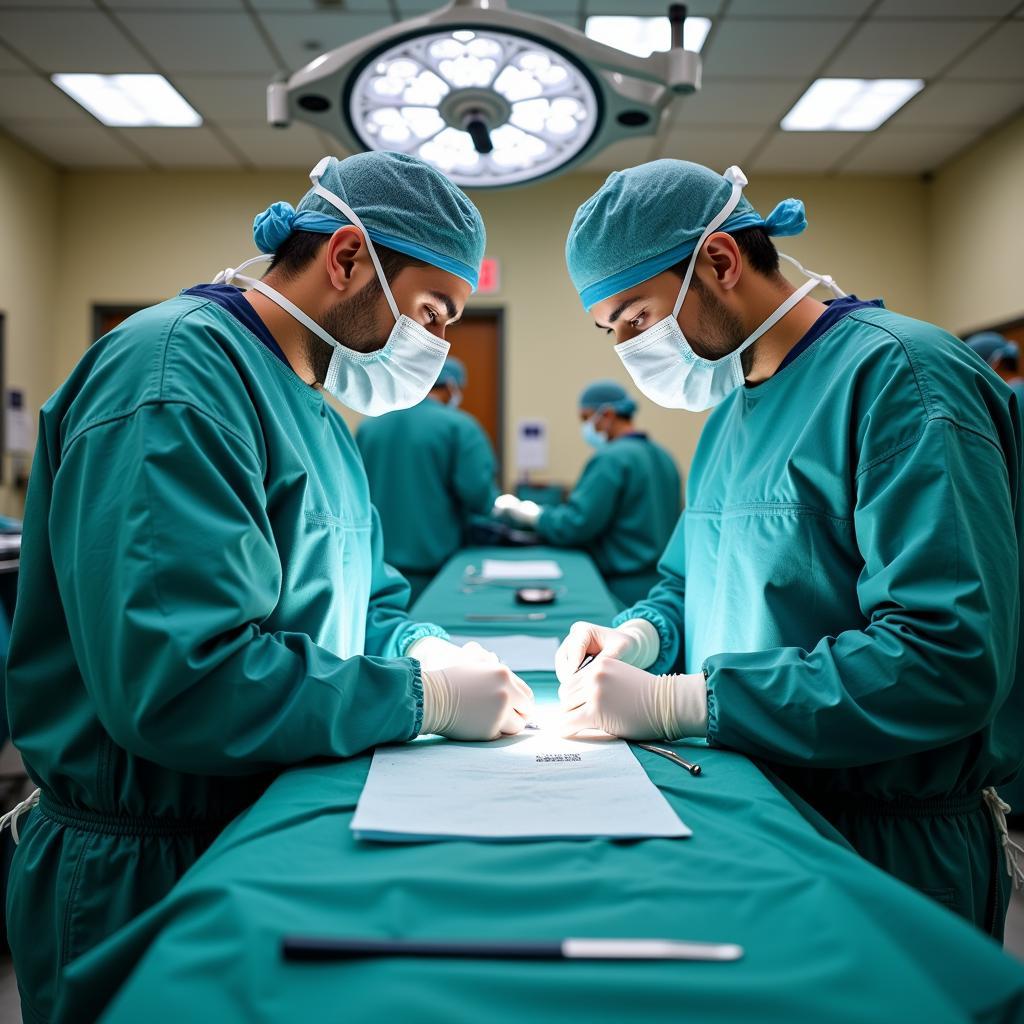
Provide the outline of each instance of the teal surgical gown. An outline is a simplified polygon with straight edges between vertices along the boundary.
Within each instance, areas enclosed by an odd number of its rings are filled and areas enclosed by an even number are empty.
[[[1000,935],[1009,883],[980,791],[1010,781],[1024,757],[1024,689],[1021,679],[1022,494],[1018,411],[1009,389],[955,338],[927,324],[878,308],[851,312],[768,382],[732,394],[707,421],[691,471],[687,508],[660,565],[660,581],[647,598],[619,618],[645,617],[658,629],[662,651],[651,671],[706,672],[710,742],[759,758],[838,828],[866,858]]]
[[[373,502],[380,512],[386,560],[402,570],[417,592],[460,547],[466,525],[471,516],[489,514],[496,496],[494,452],[481,426],[470,414],[428,398],[417,406],[363,421],[355,437],[365,464]]]
[[[418,732],[423,706],[418,663],[402,656],[419,636],[444,632],[411,623],[405,613],[409,587],[383,560],[380,528],[357,449],[340,417],[224,308],[201,297],[180,296],[135,315],[95,345],[44,408],[27,500],[19,592],[8,663],[7,690],[13,738],[42,794],[41,804],[23,820],[7,900],[10,937],[27,1022],[50,1020],[59,1002],[64,967],[162,897],[230,819],[252,803],[280,768],[319,757],[346,757],[379,743],[408,740]],[[74,1007],[63,1007],[54,1019],[75,1020]]]
[[[619,437],[600,447],[590,459],[565,504],[545,507],[535,529],[546,541],[559,546],[583,548],[590,554],[613,594],[628,605],[646,594],[657,579],[657,564],[680,515],[682,487],[680,474],[671,455],[644,435],[638,433]]]

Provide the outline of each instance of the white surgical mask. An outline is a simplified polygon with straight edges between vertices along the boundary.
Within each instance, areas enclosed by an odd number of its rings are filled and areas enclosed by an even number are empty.
[[[463,396],[461,390],[452,386],[450,389],[450,394],[446,404],[452,408],[459,408],[461,405]]]
[[[690,284],[699,252],[709,236],[719,229],[737,206],[747,180],[739,168],[732,166],[723,175],[732,185],[732,193],[723,208],[709,223],[697,242],[671,314],[635,338],[616,346],[615,350],[638,388],[650,399],[663,407],[702,411],[718,404],[745,382],[741,354],[771,328],[820,283],[827,285],[837,297],[845,296],[828,275],[819,275],[806,270],[793,258],[779,254],[809,278],[808,282],[795,291],[734,351],[717,360],[703,358],[693,351],[678,322],[678,317]]]
[[[228,268],[216,276],[214,283],[241,283],[258,291],[287,312],[334,349],[322,388],[352,410],[371,417],[418,404],[426,397],[440,374],[450,347],[448,343],[435,337],[420,324],[400,312],[368,233],[356,213],[338,197],[320,185],[320,178],[330,158],[323,158],[310,174],[314,191],[340,210],[362,232],[366,246],[395,322],[386,344],[376,352],[360,353],[345,346],[282,294],[260,280],[242,275],[239,271],[262,259],[273,259],[272,254],[263,254],[247,261],[238,268]]]
[[[596,426],[596,421],[598,413],[594,416],[587,420],[582,424],[581,431],[583,439],[588,445],[596,449],[601,447],[607,443],[608,439],[608,435],[598,430]]]

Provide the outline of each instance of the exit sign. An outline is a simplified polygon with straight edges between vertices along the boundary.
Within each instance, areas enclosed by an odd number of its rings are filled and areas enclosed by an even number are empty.
[[[498,259],[494,257],[485,257],[482,261],[480,267],[477,294],[492,294],[500,291],[500,269]]]

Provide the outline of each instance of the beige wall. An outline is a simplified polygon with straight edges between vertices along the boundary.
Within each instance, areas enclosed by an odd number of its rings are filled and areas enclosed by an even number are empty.
[[[62,192],[60,300],[57,316],[58,357],[49,384],[56,385],[80,357],[90,336],[92,304],[144,302],[162,298],[254,253],[249,231],[253,215],[277,198],[297,201],[303,190],[303,172],[267,173],[143,173],[80,172],[67,175]],[[489,228],[489,253],[501,259],[502,293],[478,301],[505,306],[507,334],[506,464],[512,472],[514,425],[524,415],[547,418],[551,434],[551,477],[571,482],[586,457],[574,410],[576,395],[587,382],[599,376],[624,376],[608,340],[582,311],[562,266],[565,235],[576,207],[601,183],[599,176],[569,176],[529,189],[475,195]],[[927,314],[926,250],[926,188],[914,179],[756,179],[748,194],[763,211],[790,194],[806,201],[811,228],[802,238],[787,240],[786,249],[813,269],[832,273],[847,289],[863,295],[884,294],[890,306],[918,315]],[[639,419],[687,465],[703,418],[657,409],[644,401]]]
[[[930,300],[934,319],[956,333],[1024,318],[1024,116],[1019,116],[947,166],[935,177],[930,196],[931,289]]]
[[[7,387],[24,388],[34,431],[37,409],[52,388],[57,377],[54,365],[54,306],[61,293],[61,281],[56,272],[59,195],[59,173],[0,134],[0,312],[5,314]],[[4,477],[0,490],[0,513],[21,515],[21,495],[11,487],[12,459],[3,455]]]

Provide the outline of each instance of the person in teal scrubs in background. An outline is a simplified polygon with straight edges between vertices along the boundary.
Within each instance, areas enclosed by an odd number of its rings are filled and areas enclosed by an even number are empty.
[[[545,541],[560,547],[581,547],[590,554],[613,594],[624,604],[631,604],[646,595],[657,579],[657,563],[673,531],[681,510],[682,481],[678,468],[669,453],[633,425],[636,403],[618,382],[601,380],[588,385],[579,396],[578,409],[584,440],[595,450],[565,504],[544,507],[504,494],[497,504],[496,512],[515,523],[535,530]]]
[[[496,461],[490,442],[478,421],[458,407],[468,379],[462,361],[449,357],[428,397],[416,406],[362,422],[355,438],[366,467],[372,499],[381,516],[385,559],[401,571],[411,586],[413,602],[445,562],[460,548],[469,518],[488,513],[498,492],[495,483]]]
[[[1012,341],[995,331],[984,331],[973,334],[966,339],[966,344],[988,364],[1008,385],[1015,394],[1020,405],[1024,410],[1024,377],[1021,373],[1019,350],[1017,343]]]
[[[581,623],[573,627],[557,657],[565,733],[593,727],[633,739],[699,737],[757,758],[832,823],[864,857],[1001,937],[1012,879],[1022,878],[995,789],[1017,775],[1024,757],[1024,693],[1020,628],[1024,527],[1019,406],[1007,386],[953,335],[850,295],[823,305],[809,291],[831,279],[813,274],[796,290],[781,274],[772,235],[794,235],[806,226],[802,203],[787,199],[764,219],[741,194],[746,181],[738,167],[722,175],[689,161],[661,160],[614,174],[576,213],[567,244],[568,270],[590,316],[615,342],[615,351],[641,391],[666,408],[711,409],[690,472],[687,508],[661,562],[659,584],[609,626]],[[587,653],[598,658],[579,671]]]
[[[27,498],[19,590],[8,661],[7,694],[12,736],[39,791],[8,819],[17,840],[6,912],[25,1022],[79,1020],[62,998],[66,967],[163,897],[230,819],[252,804],[278,771],[316,757],[344,757],[428,732],[469,740],[519,732],[532,706],[529,688],[478,647],[457,648],[438,627],[408,619],[408,585],[383,559],[380,525],[355,443],[323,392],[368,415],[420,402],[435,382],[448,348],[443,335],[474,287],[484,244],[483,222],[468,197],[427,164],[395,153],[373,153],[319,163],[298,209],[278,202],[256,219],[253,237],[272,265],[261,281],[227,270],[220,285],[199,286],[133,316],[95,344],[44,407]]]

